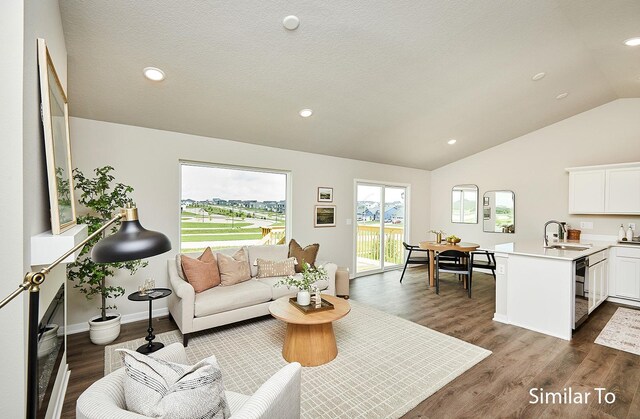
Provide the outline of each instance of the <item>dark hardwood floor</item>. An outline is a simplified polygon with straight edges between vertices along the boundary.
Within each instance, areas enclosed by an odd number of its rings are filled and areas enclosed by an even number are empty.
[[[399,283],[400,271],[394,271],[351,280],[351,298],[390,313],[490,350],[493,354],[448,384],[408,413],[404,418],[499,418],[503,417],[526,418],[578,418],[640,418],[640,356],[594,344],[595,339],[619,306],[608,302],[596,310],[575,334],[572,341],[568,342],[513,326],[492,321],[495,303],[495,287],[493,277],[483,274],[474,274],[473,299],[467,298],[465,290],[450,276],[441,281],[441,292],[438,297],[433,288],[427,289],[425,283],[427,267],[408,268],[402,284]],[[71,372],[63,413],[64,418],[75,418],[75,400],[88,386],[103,375],[103,347],[91,344],[87,333],[68,336],[68,361]],[[547,391],[561,391],[569,387],[575,392],[588,391],[593,394],[586,405],[557,405],[531,404],[530,388],[543,388]],[[123,342],[146,335],[147,321],[125,324],[117,342]],[[614,404],[598,404],[595,387],[603,387],[617,396]],[[166,317],[154,320],[154,329],[159,333],[175,329],[175,325]]]

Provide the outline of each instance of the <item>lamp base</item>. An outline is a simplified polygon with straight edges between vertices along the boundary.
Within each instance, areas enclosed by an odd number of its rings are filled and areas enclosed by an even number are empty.
[[[153,342],[150,344],[145,344],[137,348],[137,353],[138,352],[142,354],[147,354],[152,353],[164,347],[164,344],[159,342]]]

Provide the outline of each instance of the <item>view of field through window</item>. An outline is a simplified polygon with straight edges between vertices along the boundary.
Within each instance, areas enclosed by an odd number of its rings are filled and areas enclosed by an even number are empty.
[[[235,168],[185,164],[181,165],[181,252],[200,252],[207,247],[215,249],[248,245],[269,244],[282,244],[285,240],[287,180],[287,174]]]

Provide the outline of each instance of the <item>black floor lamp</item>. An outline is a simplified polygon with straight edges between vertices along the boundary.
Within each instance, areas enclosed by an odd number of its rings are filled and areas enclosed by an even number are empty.
[[[98,263],[104,263],[121,262],[146,258],[157,255],[171,250],[171,244],[169,240],[164,234],[144,229],[138,219],[137,208],[131,207],[124,209],[95,232],[61,256],[48,266],[36,272],[27,272],[21,285],[12,293],[0,302],[0,309],[24,291],[29,291],[29,302],[27,376],[27,418],[35,419],[38,408],[37,353],[38,335],[38,314],[40,285],[44,282],[48,273],[70,255],[74,253],[117,221],[122,220],[121,226],[118,232],[99,241],[92,249],[91,258]]]

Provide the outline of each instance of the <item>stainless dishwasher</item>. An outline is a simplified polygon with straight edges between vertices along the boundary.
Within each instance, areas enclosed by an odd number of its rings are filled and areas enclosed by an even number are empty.
[[[575,295],[573,319],[573,328],[574,330],[582,324],[588,318],[588,299],[586,295],[586,291],[588,278],[588,256],[575,260],[574,276],[575,280]]]

